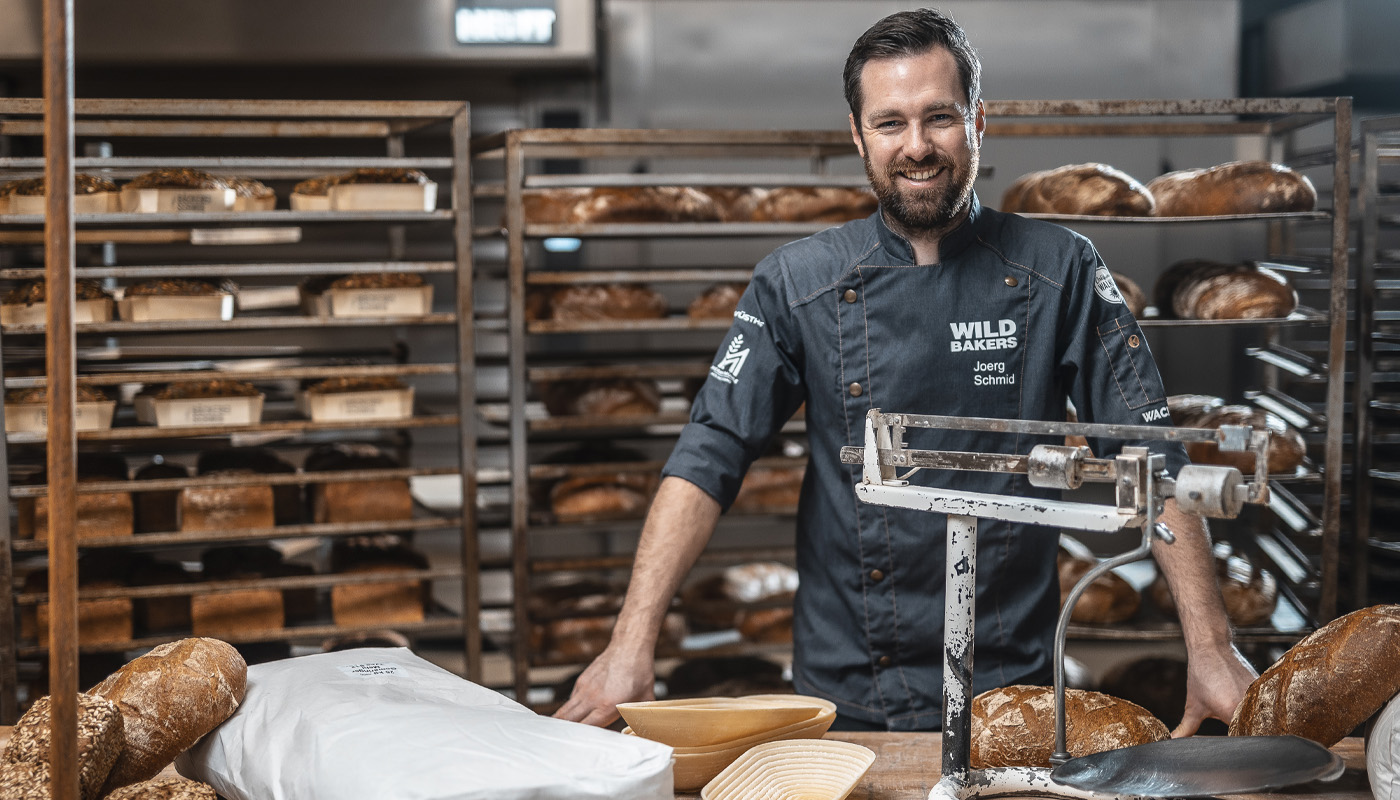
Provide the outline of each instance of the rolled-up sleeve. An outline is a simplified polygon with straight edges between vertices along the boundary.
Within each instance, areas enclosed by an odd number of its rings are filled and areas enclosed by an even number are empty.
[[[679,477],[702,489],[728,510],[751,463],[766,451],[768,444],[806,398],[802,377],[800,343],[786,297],[785,284],[777,255],[772,255],[760,262],[749,285],[739,301],[731,327],[722,340],[705,380],[692,405],[690,418],[661,474]]]
[[[1084,240],[1079,259],[1063,299],[1063,340],[1057,344],[1059,377],[1073,404],[1081,421],[1098,423],[1171,426],[1162,379],[1141,329],[1124,302],[1106,266],[1091,244]],[[1095,454],[1103,458],[1116,454],[1126,445],[1143,446],[1166,456],[1166,468],[1173,477],[1189,460],[1181,443],[1158,440],[1124,441],[1090,438],[1089,443]]]

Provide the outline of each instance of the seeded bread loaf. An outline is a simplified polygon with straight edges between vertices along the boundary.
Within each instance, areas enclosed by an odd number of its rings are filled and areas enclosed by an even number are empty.
[[[36,701],[16,723],[0,760],[0,798],[50,797],[50,773],[52,698],[46,695]],[[93,800],[102,796],[101,789],[126,746],[123,714],[116,703],[102,697],[81,693],[77,695],[78,711],[78,779],[80,796],[85,800]]]
[[[1001,211],[1011,213],[1035,213],[1098,216],[1147,216],[1152,214],[1155,207],[1153,195],[1146,187],[1126,173],[1108,165],[1099,163],[1084,163],[1030,173],[1016,180],[1004,193]]]
[[[231,645],[215,639],[191,638],[158,646],[117,671],[93,688],[91,693],[115,702],[123,715],[127,746],[108,777],[103,791],[109,792],[153,777],[198,739],[228,718],[243,700],[246,684],[246,662]]]
[[[158,777],[150,780],[124,787],[106,796],[105,800],[217,800],[217,795],[213,787],[204,783],[177,777]]]
[[[1157,201],[1156,215],[1164,217],[1230,215],[1259,213],[1312,211],[1316,203],[1316,191],[1306,177],[1282,165],[1263,161],[1239,161],[1203,169],[1182,170],[1168,173],[1150,181],[1147,187]]]
[[[1400,690],[1400,605],[1380,605],[1354,611],[1325,625],[1292,647],[1251,685],[1230,723],[1230,735],[1297,735],[1331,747],[1377,711]]]
[[[1053,689],[1048,687],[1017,685],[993,690],[977,696],[972,705],[971,766],[977,769],[1004,766],[1048,767],[1054,748],[1055,718]],[[1072,757],[1076,757],[1166,739],[1170,735],[1164,724],[1140,706],[1102,693],[1066,689],[1066,745]]]

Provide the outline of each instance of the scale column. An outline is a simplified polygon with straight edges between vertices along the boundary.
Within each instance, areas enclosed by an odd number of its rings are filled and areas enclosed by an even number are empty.
[[[975,517],[949,515],[947,519],[947,542],[944,620],[944,658],[943,662],[944,700],[942,735],[942,777],[964,784],[970,771],[971,712],[976,579],[976,555],[977,521]]]

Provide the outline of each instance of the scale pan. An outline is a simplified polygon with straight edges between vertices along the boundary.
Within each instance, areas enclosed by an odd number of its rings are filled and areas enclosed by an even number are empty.
[[[1340,757],[1313,741],[1293,736],[1233,737],[1202,736],[1167,740],[1107,751],[1070,760],[1052,771],[1051,776],[1058,783],[1088,791],[1152,797],[1195,797],[1265,791],[1320,780],[1334,780],[1342,775],[1346,766]]]

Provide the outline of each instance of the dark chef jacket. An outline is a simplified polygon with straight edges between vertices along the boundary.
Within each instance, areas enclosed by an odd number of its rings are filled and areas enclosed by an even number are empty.
[[[857,502],[860,467],[840,463],[840,447],[863,444],[865,412],[873,408],[902,413],[1064,420],[1067,395],[1084,421],[1169,425],[1162,382],[1145,340],[1091,242],[1066,228],[980,207],[975,198],[967,221],[941,241],[939,264],[915,265],[912,245],[885,225],[880,213],[781,247],[758,265],[664,473],[692,482],[728,509],[750,464],[804,401],[810,456],[798,509],[796,554],[800,580],[794,625],[794,681],[799,691],[833,700],[842,714],[902,730],[936,728],[940,723],[945,516]],[[974,692],[1048,677],[1058,599],[1055,531],[1045,527],[984,521],[979,525]],[[1044,439],[1016,435],[910,429],[905,438],[911,448],[1023,453]],[[910,480],[917,484],[1025,496],[1059,497],[1058,491],[1033,488],[1022,476],[923,469]],[[1187,460],[1180,444],[1138,442],[1166,455],[1171,475]],[[1124,442],[1089,441],[1097,455],[1115,453]]]

